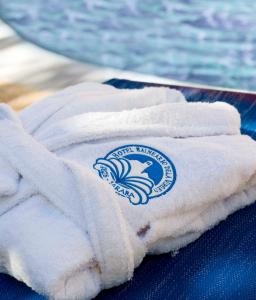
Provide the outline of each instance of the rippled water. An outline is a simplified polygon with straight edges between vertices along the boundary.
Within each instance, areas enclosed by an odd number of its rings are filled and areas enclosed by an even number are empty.
[[[217,0],[213,1],[195,0],[84,0],[0,0],[0,16],[10,24],[24,37],[46,48],[82,61],[177,79],[223,86],[256,90],[256,2],[251,0]]]

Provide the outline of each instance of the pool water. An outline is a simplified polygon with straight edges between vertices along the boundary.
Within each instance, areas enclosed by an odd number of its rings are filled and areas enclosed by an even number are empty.
[[[43,0],[0,0],[0,16],[21,35],[31,41],[52,51],[86,62],[186,81],[251,90],[256,90],[256,2],[249,0],[217,0],[213,1],[195,0],[120,0]]]

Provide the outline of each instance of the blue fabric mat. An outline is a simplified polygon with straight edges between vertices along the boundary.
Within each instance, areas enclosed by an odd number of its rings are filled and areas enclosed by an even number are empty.
[[[214,228],[206,233],[199,239],[182,250],[174,258],[170,254],[151,257],[147,257],[135,272],[134,277],[131,281],[116,288],[104,291],[96,298],[100,300],[135,300],[152,299],[199,300],[239,299],[256,300],[256,235],[255,231],[256,225],[256,203],[233,214]],[[175,87],[181,90],[189,101],[224,101],[236,105],[242,116],[242,131],[256,139],[256,95],[243,93],[223,92],[218,91],[185,87]],[[19,299],[34,300],[43,300],[44,298],[36,294],[23,284],[8,276],[0,274],[0,299],[7,300]],[[113,79],[107,83],[120,88],[141,88],[145,85],[153,85],[129,81]]]

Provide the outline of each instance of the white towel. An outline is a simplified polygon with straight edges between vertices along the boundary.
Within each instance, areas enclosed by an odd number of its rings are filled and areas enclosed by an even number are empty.
[[[227,217],[230,213],[251,203],[256,199],[256,143],[250,138],[240,134],[240,116],[233,107],[223,103],[187,103],[180,92],[164,88],[147,88],[140,90],[119,90],[102,84],[82,84],[67,89],[24,110],[18,116],[5,105],[1,105],[0,116],[0,163],[4,168],[0,168],[0,271],[5,272],[24,282],[38,292],[54,299],[89,299],[97,295],[102,289],[117,285],[131,278],[135,267],[139,265],[145,254],[175,251],[196,239],[205,231]]]

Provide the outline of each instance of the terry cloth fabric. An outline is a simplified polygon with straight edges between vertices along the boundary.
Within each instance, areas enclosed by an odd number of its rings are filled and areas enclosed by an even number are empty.
[[[180,92],[164,88],[148,88],[140,90],[126,91],[99,84],[82,84],[63,91],[34,105],[17,115],[6,106],[1,104],[0,119],[0,144],[1,164],[4,168],[1,172],[0,234],[1,270],[21,280],[38,292],[55,299],[89,299],[97,295],[101,289],[117,285],[131,278],[135,268],[147,253],[157,254],[177,250],[198,238],[202,233],[224,219],[232,212],[253,202],[256,198],[256,144],[250,137],[241,135],[239,114],[233,107],[223,103],[187,103]]]

